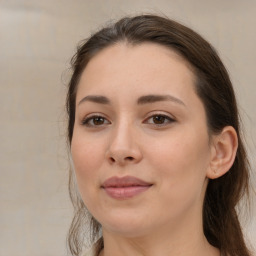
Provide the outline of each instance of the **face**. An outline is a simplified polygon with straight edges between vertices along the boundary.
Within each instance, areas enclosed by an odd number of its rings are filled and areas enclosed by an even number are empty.
[[[194,86],[195,78],[188,64],[174,52],[160,45],[146,43],[136,46],[120,43],[101,51],[89,62],[84,71],[79,82],[76,100],[76,113],[71,150],[79,191],[86,206],[93,216],[102,224],[103,230],[117,234],[129,236],[143,235],[160,228],[173,229],[177,223],[183,223],[187,225],[201,221],[202,204],[207,184],[206,172],[209,168],[211,152],[207,130],[204,106],[196,94]]]

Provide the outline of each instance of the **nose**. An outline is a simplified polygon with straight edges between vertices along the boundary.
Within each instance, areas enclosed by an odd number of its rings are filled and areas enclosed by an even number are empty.
[[[138,144],[138,135],[136,131],[132,126],[133,125],[125,124],[121,124],[113,130],[109,143],[109,145],[106,154],[107,160],[108,160],[110,164],[116,164],[122,166],[124,166],[128,164],[132,164],[140,162],[142,158],[142,153]]]

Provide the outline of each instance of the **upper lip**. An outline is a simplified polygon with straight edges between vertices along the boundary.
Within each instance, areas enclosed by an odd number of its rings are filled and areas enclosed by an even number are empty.
[[[143,180],[140,179],[132,176],[128,176],[120,177],[114,176],[104,181],[104,182],[102,185],[103,188],[114,187],[123,187],[140,186],[151,186],[152,184]]]

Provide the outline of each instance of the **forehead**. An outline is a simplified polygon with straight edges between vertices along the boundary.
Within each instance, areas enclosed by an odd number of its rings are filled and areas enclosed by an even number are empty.
[[[143,43],[135,46],[125,42],[121,42],[106,48],[102,50],[98,53],[90,60],[82,74],[78,87],[78,97],[81,92],[84,93],[108,94],[110,91],[121,90],[125,91],[129,89],[134,92],[143,93],[164,93],[169,90],[171,90],[175,93],[181,96],[186,92],[189,94],[194,91],[195,77],[190,64],[174,51],[164,46],[152,43]]]

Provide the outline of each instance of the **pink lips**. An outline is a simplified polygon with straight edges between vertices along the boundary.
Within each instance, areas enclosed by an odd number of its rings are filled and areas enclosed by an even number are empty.
[[[132,176],[127,176],[123,177],[112,177],[108,179],[103,183],[102,187],[109,196],[116,199],[127,199],[135,196],[145,191],[150,188],[153,185],[149,183]]]

